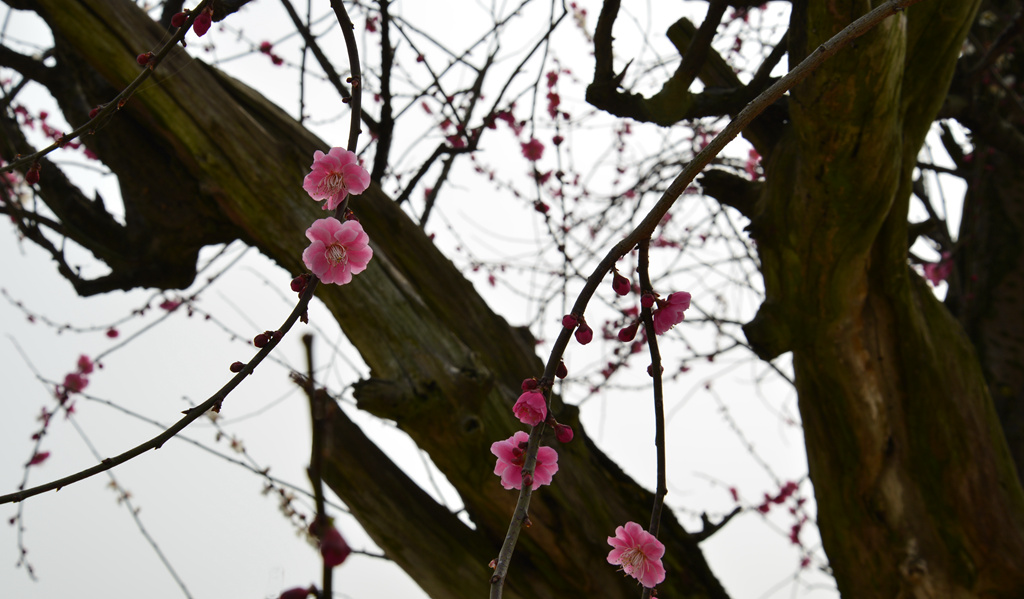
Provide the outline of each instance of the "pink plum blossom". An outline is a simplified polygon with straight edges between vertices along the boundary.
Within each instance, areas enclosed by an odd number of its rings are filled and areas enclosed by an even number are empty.
[[[617,527],[614,537],[608,537],[607,541],[613,548],[606,559],[612,565],[620,565],[625,574],[636,578],[644,587],[652,588],[665,580],[665,571],[661,559],[665,551],[664,545],[655,537],[646,531],[638,524],[634,522],[629,522],[624,526]]]
[[[368,237],[359,222],[353,220],[342,223],[332,217],[316,220],[306,232],[306,236],[312,243],[303,253],[302,258],[306,266],[325,283],[347,284],[352,280],[352,276],[365,270],[373,253],[368,244]]]
[[[327,155],[318,150],[314,152],[314,161],[311,167],[312,171],[304,178],[303,187],[312,198],[317,201],[328,200],[322,209],[335,210],[348,194],[358,195],[368,188],[370,181],[369,173],[360,165],[355,154],[342,148],[332,148]]]
[[[663,334],[682,321],[685,317],[684,313],[690,306],[691,298],[691,294],[687,292],[677,292],[669,295],[666,300],[657,300],[658,307],[653,314],[653,318],[655,333],[659,335]]]
[[[523,482],[522,472],[529,436],[525,431],[519,431],[506,440],[493,443],[490,450],[498,459],[493,473],[501,477],[501,484],[506,489],[520,489]],[[550,447],[542,446],[538,451],[532,485],[533,490],[542,485],[551,484],[554,474],[558,471],[557,452]]]
[[[543,394],[535,390],[528,390],[519,397],[513,408],[513,412],[520,421],[530,426],[535,426],[544,420],[547,415],[547,411],[546,402]]]

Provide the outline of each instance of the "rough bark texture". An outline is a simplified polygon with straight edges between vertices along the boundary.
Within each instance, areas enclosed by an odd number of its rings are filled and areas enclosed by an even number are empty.
[[[522,379],[543,371],[530,334],[514,329],[490,310],[470,284],[390,198],[374,186],[351,204],[374,243],[372,267],[344,287],[322,286],[318,292],[371,369],[372,378],[357,385],[358,407],[394,421],[425,450],[459,492],[476,529],[471,529],[421,491],[338,410],[332,416],[333,435],[325,461],[325,479],[378,544],[433,597],[476,597],[486,592],[490,572],[486,563],[497,555],[517,495],[499,486],[489,446],[519,429],[510,409]],[[292,272],[304,271],[299,255],[308,243],[302,233],[322,212],[299,187],[314,151],[327,146],[252,90],[176,50],[158,69],[173,74],[134,96],[109,127],[152,142],[156,148],[125,155],[98,140],[109,133],[105,129],[87,141],[121,178],[125,204],[136,209],[155,202],[175,201],[180,190],[141,184],[140,172],[170,170],[192,195],[191,204],[170,213],[202,205],[202,217],[225,239],[242,238]],[[560,468],[556,484],[535,493],[530,515],[532,524],[520,540],[507,597],[633,597],[638,592],[635,583],[605,563],[605,538],[626,521],[643,519],[653,504],[653,495],[635,483],[593,445],[579,425],[575,408],[556,406],[557,418],[577,430],[575,441],[558,447]],[[129,0],[43,0],[33,4],[51,26],[69,68],[57,74],[75,82],[57,96],[66,110],[100,103],[138,74],[134,56],[157,45],[164,32]],[[673,574],[660,588],[663,595],[679,597],[726,597],[693,539],[670,514],[663,521],[667,569]],[[158,284],[116,271],[107,284],[126,286]],[[194,258],[182,252],[165,258],[194,268]],[[150,230],[150,234],[172,242],[179,231]],[[77,239],[88,248],[98,243],[86,230]],[[78,78],[105,84],[87,89]]]
[[[843,597],[1018,597],[1024,595],[1024,497],[972,345],[956,321],[907,265],[907,214],[913,168],[924,136],[945,95],[961,45],[977,4],[941,0],[924,2],[890,20],[824,66],[791,94],[791,123],[766,168],[767,183],[752,228],[763,263],[767,300],[747,333],[765,357],[792,349],[811,476],[819,509],[818,525]],[[790,30],[790,50],[794,62],[869,8],[866,2],[795,3]]]

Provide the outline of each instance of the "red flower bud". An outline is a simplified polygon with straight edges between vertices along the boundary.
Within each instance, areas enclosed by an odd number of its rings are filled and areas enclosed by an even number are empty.
[[[351,549],[336,528],[330,527],[323,536],[320,543],[320,550],[325,566],[332,568],[344,562],[351,553]]]
[[[534,378],[523,379],[521,386],[522,391],[527,391],[534,390],[538,388],[539,384],[538,379]]]
[[[209,9],[205,9],[193,22],[193,30],[197,36],[201,37],[207,33],[212,24],[212,13]]]
[[[593,330],[586,324],[585,320],[581,320],[580,324],[575,333],[576,340],[582,345],[589,344],[593,338]]]
[[[649,293],[645,293],[641,298],[641,305],[645,308],[649,308],[654,305],[655,299],[653,295]]]
[[[236,373],[241,372],[245,366],[241,361],[237,361],[232,363],[229,368],[231,372]]]
[[[40,163],[34,163],[25,174],[25,180],[28,184],[33,185],[39,182],[40,178]]]
[[[576,317],[572,314],[568,314],[563,317],[562,322],[562,327],[570,329],[575,329],[578,322]]]
[[[145,66],[152,60],[153,56],[153,52],[145,52],[147,53],[140,54],[136,57],[137,63],[141,66]]]
[[[179,12],[172,16],[170,23],[172,27],[180,28],[184,24],[188,17],[187,11],[185,12]]]
[[[569,425],[557,424],[555,427],[555,434],[558,441],[562,443],[568,443],[573,439],[574,435],[573,430]]]
[[[622,342],[627,342],[632,341],[635,337],[638,331],[639,321],[635,321],[634,323],[620,330],[617,335],[618,340]]]
[[[614,290],[619,296],[624,296],[629,294],[631,286],[629,280],[617,272],[614,271],[612,285]]]
[[[560,362],[556,370],[556,377],[563,379],[567,376],[568,373],[567,368],[564,362]]]
[[[269,344],[270,340],[269,336],[263,333],[262,333],[255,336],[253,340],[253,345],[258,348],[262,348]]]

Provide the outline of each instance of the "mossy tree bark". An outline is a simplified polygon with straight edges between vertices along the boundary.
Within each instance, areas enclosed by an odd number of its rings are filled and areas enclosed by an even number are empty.
[[[746,331],[764,358],[791,349],[823,544],[844,597],[1015,597],[1024,593],[1024,497],[974,350],[960,326],[907,264],[908,206],[917,154],[944,97],[977,3],[938,1],[923,2],[890,20],[831,61],[791,93],[791,122],[767,166],[765,191],[754,210],[752,229],[762,261],[768,299]],[[870,6],[864,2],[816,3],[795,3],[789,38],[791,56],[808,52]]]

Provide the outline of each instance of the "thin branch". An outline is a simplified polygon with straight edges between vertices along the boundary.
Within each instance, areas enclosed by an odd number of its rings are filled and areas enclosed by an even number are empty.
[[[30,497],[52,490],[58,490],[63,487],[109,470],[150,450],[157,449],[211,409],[218,412],[224,400],[276,347],[299,318],[304,315],[318,283],[318,278],[312,276],[298,303],[279,329],[279,335],[274,335],[268,344],[263,348],[227,383],[207,400],[195,407],[184,411],[185,416],[159,435],[115,457],[104,459],[97,465],[66,477],[25,490],[0,496],[0,504],[19,502]]]

